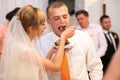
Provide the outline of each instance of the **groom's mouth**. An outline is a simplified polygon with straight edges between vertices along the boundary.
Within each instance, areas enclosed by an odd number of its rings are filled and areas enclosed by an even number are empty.
[[[57,28],[61,31],[64,31],[66,28],[66,26],[60,26]]]

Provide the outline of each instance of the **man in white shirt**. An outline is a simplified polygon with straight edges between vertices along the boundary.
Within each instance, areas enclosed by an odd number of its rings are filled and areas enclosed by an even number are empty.
[[[70,38],[67,40],[71,43],[68,45],[72,47],[71,48],[68,53],[68,57],[70,72],[70,80],[102,80],[103,75],[102,68],[102,64],[100,59],[98,55],[97,55],[91,39],[88,34],[85,33],[77,30],[76,29],[75,33],[72,38]],[[50,4],[49,5],[47,8],[47,21],[51,26],[53,29],[53,31],[47,34],[40,39],[38,40],[37,47],[37,51],[38,49],[39,53],[43,53],[44,56],[46,56],[49,51],[54,45],[55,41],[58,40],[61,34],[61,33],[65,30],[61,29],[63,25],[66,28],[70,27],[69,21],[70,15],[69,15],[67,6],[62,2],[54,2]],[[60,73],[56,73],[50,72],[49,76],[49,80],[61,80],[60,77]]]
[[[111,25],[111,21],[109,16],[108,15],[104,15],[100,17],[100,23],[104,31],[104,35],[107,41],[108,46],[105,54],[103,57],[101,57],[103,65],[103,69],[104,73],[105,73],[108,66],[117,48],[119,43],[119,39],[118,34],[112,31],[110,31]]]
[[[101,57],[105,55],[105,52],[107,48],[107,43],[103,33],[103,31],[100,25],[96,24],[93,24],[89,23],[89,15],[87,11],[83,10],[78,10],[75,14],[76,17],[79,25],[81,25],[77,28],[80,30],[87,32],[89,34],[93,41],[97,54]]]

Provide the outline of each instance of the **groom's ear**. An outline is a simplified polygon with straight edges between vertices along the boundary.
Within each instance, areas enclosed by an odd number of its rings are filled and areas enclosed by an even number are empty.
[[[49,25],[50,23],[50,19],[48,17],[46,20]]]

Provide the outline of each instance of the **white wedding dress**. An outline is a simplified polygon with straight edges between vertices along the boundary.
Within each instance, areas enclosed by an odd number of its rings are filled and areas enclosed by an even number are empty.
[[[48,80],[47,74],[41,60],[42,57],[37,54],[28,36],[24,30],[23,26],[22,26],[20,21],[19,18],[15,17],[13,17],[12,21],[11,21],[9,26],[8,29],[4,43],[2,54],[2,56],[0,62],[0,80]]]

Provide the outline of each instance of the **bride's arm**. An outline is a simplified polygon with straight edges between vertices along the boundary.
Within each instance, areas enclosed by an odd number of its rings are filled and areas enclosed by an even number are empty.
[[[46,57],[47,59],[51,60],[52,57],[55,52],[56,54],[57,49],[53,47],[48,53]]]
[[[57,52],[56,53],[54,58],[52,59],[54,60],[50,60],[46,58],[42,58],[42,60],[46,69],[46,70],[53,71],[59,71],[62,61],[64,52],[64,45],[65,41],[64,43],[65,40],[61,40],[60,43],[60,45]]]

